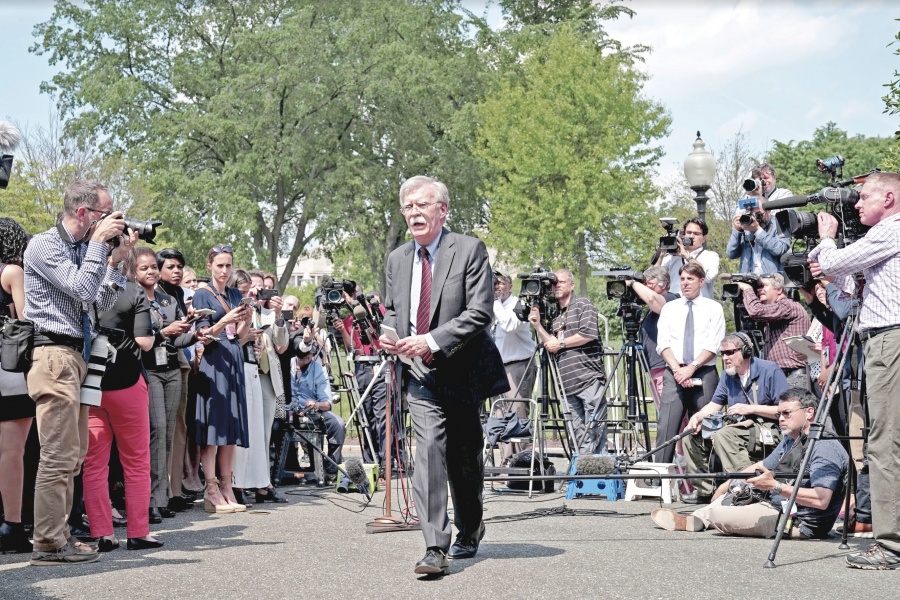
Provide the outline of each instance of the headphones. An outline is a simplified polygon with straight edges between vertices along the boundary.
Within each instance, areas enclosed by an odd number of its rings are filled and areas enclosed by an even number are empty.
[[[742,332],[735,332],[733,335],[741,340],[742,343],[741,352],[742,357],[746,359],[751,357],[753,353],[753,345],[751,340],[748,335]]]

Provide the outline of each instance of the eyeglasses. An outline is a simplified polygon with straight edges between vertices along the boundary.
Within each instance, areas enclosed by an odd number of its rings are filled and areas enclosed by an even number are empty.
[[[217,253],[221,253],[223,252],[231,254],[233,253],[233,249],[231,245],[217,245],[212,248],[213,252]]]
[[[725,356],[731,356],[738,352],[740,352],[740,349],[729,349],[725,350],[721,350],[721,353]]]
[[[106,212],[96,209],[90,208],[86,209],[91,212],[97,213],[101,216],[98,220],[110,215],[111,213],[112,215],[112,211],[106,211]]]
[[[796,412],[800,411],[801,410],[805,410],[804,408],[801,408],[797,409],[781,411],[778,411],[776,414],[778,418],[782,418],[782,417],[786,419]]]
[[[405,215],[412,213],[415,209],[416,212],[423,212],[430,207],[438,202],[435,201],[431,202],[420,202],[408,204],[401,206],[401,213]]]

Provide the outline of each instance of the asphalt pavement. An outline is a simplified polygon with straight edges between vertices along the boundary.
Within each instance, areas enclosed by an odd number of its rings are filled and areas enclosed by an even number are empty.
[[[290,504],[253,506],[248,512],[215,516],[204,513],[201,505],[151,528],[166,546],[152,551],[126,551],[123,546],[92,564],[52,567],[29,567],[27,555],[0,555],[0,599],[195,599],[370,598],[582,598],[627,599],[816,598],[898,598],[898,573],[863,571],[845,567],[845,553],[868,546],[870,540],[850,540],[851,550],[839,550],[839,538],[820,541],[784,541],[778,549],[775,569],[763,568],[773,541],[730,537],[714,533],[667,532],[654,526],[649,511],[660,506],[659,500],[611,501],[592,496],[567,501],[561,491],[529,498],[521,493],[487,489],[485,507],[487,532],[476,558],[452,562],[449,576],[429,581],[413,574],[413,565],[425,553],[420,531],[366,534],[366,524],[383,514],[384,491],[377,492],[367,507],[360,493],[338,494],[331,489],[290,486],[281,488]],[[690,510],[688,505],[672,504],[673,509]]]

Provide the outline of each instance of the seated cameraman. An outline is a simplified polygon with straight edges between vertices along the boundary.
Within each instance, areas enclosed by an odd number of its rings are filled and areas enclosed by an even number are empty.
[[[346,434],[344,421],[332,412],[332,392],[328,377],[319,361],[313,360],[312,352],[298,349],[295,355],[296,371],[292,373],[291,379],[292,399],[289,409],[298,413],[313,408],[321,413],[324,420],[325,430],[328,441],[328,455],[337,465],[342,462],[342,448]],[[329,461],[325,461],[326,485],[332,484],[336,479],[337,467]]]
[[[765,358],[777,364],[784,372],[790,387],[801,387],[809,389],[809,380],[807,372],[807,359],[805,355],[794,351],[782,340],[786,337],[805,336],[810,326],[810,318],[804,307],[799,303],[786,297],[784,288],[785,280],[781,273],[768,273],[760,277],[758,288],[742,282],[737,284],[742,291],[744,305],[751,319],[764,325],[764,333],[766,352]]]
[[[783,438],[777,447],[764,460],[744,468],[744,473],[760,470],[761,474],[747,480],[732,480],[721,485],[716,492],[715,502],[686,516],[669,509],[655,509],[651,514],[654,523],[666,530],[679,531],[701,531],[712,527],[725,534],[753,537],[770,537],[774,535],[783,502],[793,493],[797,473],[806,448],[808,435],[818,399],[805,389],[791,388],[781,394],[776,412]],[[832,439],[821,439],[815,443],[805,476],[801,478],[788,536],[802,539],[827,537],[839,513],[844,495],[844,483],[848,468],[848,457],[840,442]],[[750,496],[743,489],[749,483],[755,496],[765,498],[760,502],[741,504],[741,498]]]
[[[734,228],[726,248],[726,256],[731,259],[740,259],[740,272],[758,274],[780,272],[784,271],[779,258],[790,249],[790,240],[777,236],[777,226],[769,211],[765,210],[765,200],[780,198],[791,193],[787,190],[775,189],[775,174],[772,166],[765,163],[754,168],[751,175],[753,179],[759,182],[756,188],[748,192],[749,197],[757,199],[756,206],[745,214],[735,216],[733,223]]]
[[[695,260],[703,265],[706,276],[704,285],[700,293],[707,298],[713,298],[714,283],[719,271],[720,258],[716,252],[708,250],[705,246],[707,240],[708,228],[707,224],[701,218],[691,218],[684,223],[684,235],[676,238],[677,250],[676,254],[660,253],[655,265],[667,268],[669,276],[669,293],[680,294],[680,282],[679,269],[690,260]]]
[[[668,301],[677,299],[680,295],[669,292],[669,271],[661,266],[655,266],[647,269],[644,273],[644,283],[629,278],[626,283],[647,306],[649,310],[644,317],[641,326],[640,339],[654,385],[657,391],[657,396],[662,397],[663,381],[666,365],[665,360],[657,353],[658,321],[662,308]]]
[[[745,468],[755,460],[760,460],[782,438],[776,426],[778,397],[789,387],[781,369],[772,362],[752,357],[752,343],[746,334],[736,333],[725,336],[720,347],[726,374],[720,379],[711,402],[691,417],[685,429],[693,431],[683,444],[689,472],[709,472],[709,460],[712,452],[716,453],[725,471],[734,472]],[[693,479],[696,497],[685,497],[684,501],[690,503],[708,503],[713,490],[712,479]],[[724,410],[726,425],[707,437],[707,431],[700,435],[704,418]]]

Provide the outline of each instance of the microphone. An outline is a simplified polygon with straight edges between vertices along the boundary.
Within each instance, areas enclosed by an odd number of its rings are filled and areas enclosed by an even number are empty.
[[[17,148],[21,140],[21,134],[15,125],[8,121],[0,121],[0,155],[5,154],[13,154]]]
[[[576,461],[576,468],[575,473],[585,475],[600,475],[611,474],[616,471],[616,458],[610,455],[600,455],[598,456],[579,456]]]
[[[353,457],[345,460],[345,469],[348,476],[354,485],[367,497],[369,497],[368,486],[368,477],[363,463],[361,459],[357,457]]]
[[[772,210],[786,208],[793,208],[805,206],[813,200],[816,196],[791,196],[789,197],[773,200],[767,200],[763,206],[764,210]]]
[[[327,325],[327,316],[325,312],[317,309],[314,309],[313,313],[314,321],[316,327],[321,330],[325,329]]]
[[[373,328],[370,322],[370,318],[366,310],[361,304],[357,304],[353,309],[353,317],[360,330],[360,337],[363,344],[366,345],[372,344],[377,337]]]

